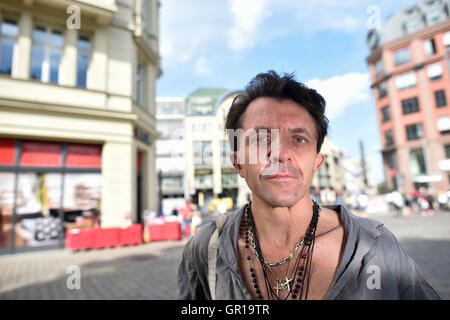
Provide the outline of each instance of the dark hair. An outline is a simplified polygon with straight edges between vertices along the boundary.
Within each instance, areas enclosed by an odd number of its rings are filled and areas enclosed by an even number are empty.
[[[324,139],[327,134],[328,120],[325,115],[325,108],[326,104],[325,100],[316,90],[309,88],[302,83],[295,81],[293,73],[279,76],[275,71],[271,70],[267,72],[259,74],[250,81],[246,87],[244,93],[235,97],[229,110],[226,120],[226,129],[236,130],[242,127],[242,116],[251,102],[257,98],[262,97],[269,97],[282,100],[286,99],[290,99],[299,104],[315,119],[315,126],[318,134],[317,147],[319,153]],[[234,147],[234,151],[237,151],[237,142],[229,141]],[[231,135],[229,139],[234,139]]]

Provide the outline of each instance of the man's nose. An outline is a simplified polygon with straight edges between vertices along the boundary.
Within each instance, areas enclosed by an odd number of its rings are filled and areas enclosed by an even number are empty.
[[[285,162],[290,161],[292,157],[292,153],[291,146],[288,140],[280,136],[279,136],[274,139],[276,141],[272,141],[272,145],[269,151],[269,158],[273,161],[277,161],[282,163]]]

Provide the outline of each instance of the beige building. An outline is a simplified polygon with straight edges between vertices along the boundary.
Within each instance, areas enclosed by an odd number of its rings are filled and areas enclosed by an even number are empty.
[[[0,159],[1,247],[33,246],[26,235],[33,232],[29,219],[56,215],[62,218],[60,207],[64,208],[65,216],[75,212],[80,221],[91,210],[100,209],[102,227],[127,225],[142,221],[143,210],[156,211],[158,206],[157,176],[155,169],[155,141],[158,136],[155,117],[155,83],[161,73],[158,43],[158,14],[160,4],[158,0],[80,0],[76,1],[38,0],[0,0]],[[64,218],[63,224],[75,222]]]
[[[325,138],[320,151],[325,157],[325,161],[322,166],[317,172],[313,178],[312,185],[313,193],[317,194],[321,191],[326,190],[333,190],[341,194],[345,192],[346,188],[345,170],[342,164],[344,157],[342,152],[326,137]]]
[[[237,91],[231,92],[225,89],[207,88],[200,88],[186,98],[185,132],[186,150],[185,156],[187,165],[186,172],[187,192],[194,202],[198,204],[204,212],[208,212],[208,206],[214,198],[232,198],[234,206],[241,206],[248,200],[251,193],[244,180],[236,173],[229,159],[230,148],[225,129],[225,119],[234,97],[241,92]]]
[[[320,151],[325,157],[325,162],[319,170],[314,177],[313,182],[313,186],[318,189],[325,188],[330,188],[341,191],[344,189],[345,183],[345,171],[342,164],[344,157],[343,153],[330,141],[328,137],[325,138]]]

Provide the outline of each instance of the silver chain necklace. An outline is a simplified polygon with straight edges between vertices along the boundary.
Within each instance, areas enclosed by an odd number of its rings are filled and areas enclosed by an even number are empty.
[[[257,252],[256,245],[254,239],[253,231],[249,229],[249,237],[251,241],[252,249],[258,260],[259,260],[267,267],[274,266],[278,266],[292,259],[304,241],[305,235],[304,235],[296,245],[292,252],[287,256],[281,260],[276,262],[268,262],[264,257],[260,257],[259,253]]]
[[[253,232],[253,228],[251,228],[247,231],[249,231],[249,236],[252,247],[252,250],[257,258],[259,260],[265,265],[263,266],[269,267],[278,266],[283,264],[292,259],[304,241],[306,234],[304,234],[296,245],[291,253],[284,258],[279,261],[275,262],[271,262],[267,261],[264,257],[260,256],[256,247],[255,238]],[[319,206],[318,215],[320,215],[320,208]],[[248,211],[249,207],[247,207]]]

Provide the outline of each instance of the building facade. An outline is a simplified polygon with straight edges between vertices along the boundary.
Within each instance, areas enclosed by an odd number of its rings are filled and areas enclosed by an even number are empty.
[[[185,125],[184,121],[185,115],[185,97],[159,97],[156,99],[157,107],[157,129],[160,134],[160,136],[156,143],[156,149],[157,153],[156,166],[159,176],[160,191],[162,210],[163,215],[169,215],[173,213],[173,210],[177,210],[185,205],[185,199],[189,198],[189,193],[187,192],[186,173],[187,163],[185,157],[186,150],[185,131]]]
[[[382,145],[382,153],[387,189],[397,189],[402,192],[408,193],[423,186],[436,191],[448,189],[450,179],[450,87],[450,1],[433,0],[420,2],[413,6],[392,14],[381,28],[370,30],[366,38],[371,51],[367,59],[371,75],[372,88],[376,103],[376,108]]]
[[[225,128],[225,119],[232,102],[239,91],[230,91],[218,88],[200,88],[186,98],[186,115],[185,122],[186,144],[186,160],[187,166],[186,171],[187,191],[190,197],[205,213],[209,211],[208,207],[212,200],[218,198],[232,198],[234,207],[242,205],[250,198],[250,192],[245,181],[234,170],[229,158],[230,148]]]
[[[161,72],[158,45],[158,0],[105,0],[83,1],[27,0],[20,1],[1,0],[0,7],[0,158],[1,248],[13,251],[20,248],[39,247],[64,242],[64,229],[81,226],[85,222],[106,227],[127,225],[142,222],[142,212],[146,210],[157,211],[158,203],[155,142],[157,135],[155,113],[155,83]]]

